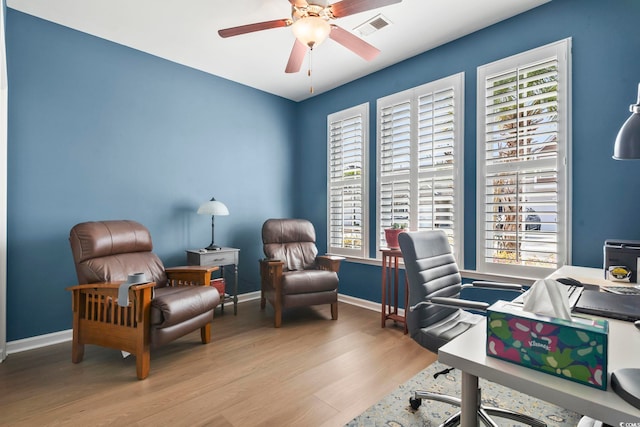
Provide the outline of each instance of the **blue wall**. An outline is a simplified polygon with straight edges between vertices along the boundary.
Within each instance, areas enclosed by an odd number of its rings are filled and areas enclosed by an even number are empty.
[[[69,228],[81,221],[109,219],[134,219],[149,227],[156,251],[167,265],[185,265],[185,250],[207,246],[211,239],[211,218],[195,214],[199,204],[214,196],[228,206],[231,215],[216,218],[216,243],[240,248],[240,292],[256,291],[259,285],[257,261],[262,255],[260,228],[266,218],[292,215],[290,176],[295,129],[290,119],[295,112],[296,103],[8,9],[7,20],[8,75],[10,79],[8,173],[8,252],[7,341],[71,328],[70,294],[64,288],[77,282],[68,241]]]
[[[261,255],[260,226],[267,217],[296,216],[308,218],[316,225],[320,251],[326,250],[326,115],[365,102],[371,102],[371,205],[375,207],[375,101],[380,97],[462,71],[465,76],[465,251],[466,269],[475,267],[475,120],[476,66],[568,37],[573,37],[573,264],[600,267],[604,238],[640,238],[640,197],[635,187],[640,183],[640,162],[614,162],[611,157],[615,134],[628,115],[628,105],[635,102],[640,73],[640,40],[635,33],[640,12],[640,3],[635,0],[554,0],[546,5],[298,104],[8,9],[7,14],[7,46],[10,89],[9,97],[8,292],[7,332],[9,341],[71,328],[70,295],[63,289],[76,281],[68,240],[68,231],[77,221],[126,218],[142,221],[152,232],[156,251],[167,265],[184,264],[184,249],[202,247],[210,241],[210,219],[194,213],[200,203],[213,195],[228,206],[232,215],[216,219],[216,242],[241,249],[240,293],[259,289],[257,260]],[[341,272],[341,293],[380,302],[380,267],[346,262]]]
[[[572,36],[573,138],[573,202],[572,209],[573,231],[573,265],[602,267],[602,245],[606,238],[640,239],[640,194],[637,186],[640,182],[640,163],[615,161],[611,157],[616,133],[629,114],[628,105],[635,103],[640,75],[640,37],[636,35],[637,22],[640,17],[640,2],[633,0],[606,2],[599,0],[554,0],[535,9],[301,103],[299,107],[299,122],[305,138],[299,141],[296,164],[304,180],[299,181],[301,197],[296,199],[296,213],[315,222],[320,236],[326,235],[326,115],[365,102],[370,102],[370,205],[375,207],[376,100],[381,97],[460,72],[465,72],[465,241],[465,269],[475,269],[476,218],[475,214],[476,132],[476,68],[481,65]],[[348,262],[342,266],[341,293],[380,302],[380,270],[371,266]],[[375,257],[375,238],[372,232],[370,254]],[[375,227],[375,212],[371,212],[370,225]]]

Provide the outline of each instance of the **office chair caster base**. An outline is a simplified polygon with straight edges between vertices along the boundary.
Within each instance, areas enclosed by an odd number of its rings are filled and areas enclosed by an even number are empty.
[[[410,398],[409,401],[410,405],[413,410],[418,410],[422,403],[422,399]]]
[[[547,427],[547,424],[530,416],[522,414],[505,409],[482,405],[478,408],[477,415],[479,420],[482,425],[488,427],[499,427],[491,418],[493,416],[512,420],[533,427]],[[461,405],[461,398],[427,391],[419,390],[413,393],[409,400],[410,405],[413,410],[418,410],[421,405],[423,400],[428,400],[446,403],[459,408]],[[443,422],[439,427],[450,427],[459,426],[460,422],[461,413],[457,412]]]

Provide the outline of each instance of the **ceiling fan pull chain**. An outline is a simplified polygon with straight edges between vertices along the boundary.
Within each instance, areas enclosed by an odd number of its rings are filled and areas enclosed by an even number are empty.
[[[312,63],[313,49],[311,46],[309,54],[309,62],[308,75],[310,79],[310,93],[313,94],[314,92],[313,86],[312,67]]]

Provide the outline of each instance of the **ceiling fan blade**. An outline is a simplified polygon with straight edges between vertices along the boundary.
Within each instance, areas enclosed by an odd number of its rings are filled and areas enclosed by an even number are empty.
[[[368,61],[374,59],[380,52],[380,50],[356,36],[336,25],[331,25],[332,28],[329,37]]]
[[[308,2],[305,0],[289,0],[289,1],[293,6],[300,7],[304,7],[308,6]]]
[[[256,23],[245,25],[224,29],[219,30],[218,33],[221,37],[225,38],[244,34],[263,30],[288,26],[292,24],[291,19],[278,19],[280,20],[275,20]]]
[[[300,70],[302,63],[307,51],[307,46],[301,42],[296,38],[284,73],[296,73]]]
[[[337,18],[346,16],[369,10],[394,4],[399,3],[403,0],[342,0],[331,5],[330,8],[333,16]]]

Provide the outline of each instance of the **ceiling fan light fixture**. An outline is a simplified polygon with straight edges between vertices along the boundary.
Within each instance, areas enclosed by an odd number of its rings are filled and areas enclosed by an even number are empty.
[[[301,42],[311,48],[313,48],[321,44],[329,35],[331,31],[331,27],[327,20],[317,16],[309,16],[297,20],[292,26],[292,30],[296,38]]]

